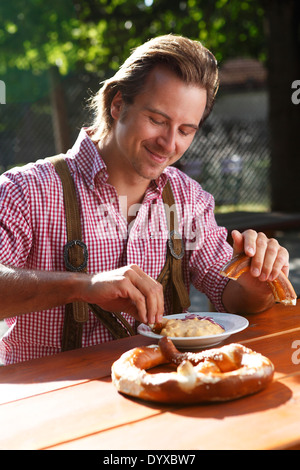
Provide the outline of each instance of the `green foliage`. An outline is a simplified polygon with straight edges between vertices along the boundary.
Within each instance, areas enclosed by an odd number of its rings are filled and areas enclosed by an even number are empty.
[[[260,0],[97,0],[53,0],[49,2],[42,0],[12,0],[0,2],[0,78],[5,80],[13,70],[29,71],[37,88],[41,77],[44,84],[45,71],[55,64],[63,75],[75,70],[84,70],[97,73],[101,79],[114,72],[134,47],[154,36],[171,33],[185,35],[203,42],[215,55],[219,61],[236,56],[250,56],[265,58],[265,49],[263,29],[264,13]],[[21,77],[27,77],[25,71]],[[19,92],[23,88],[19,83]]]
[[[65,72],[73,66],[76,61],[76,45],[72,40],[72,29],[81,22],[75,17],[75,8],[71,0],[45,2],[44,0],[29,0],[25,2],[21,0],[13,0],[0,3],[0,73],[4,73],[7,69],[15,67],[21,70],[31,70],[35,73],[48,69],[50,65],[58,64],[62,72]]]

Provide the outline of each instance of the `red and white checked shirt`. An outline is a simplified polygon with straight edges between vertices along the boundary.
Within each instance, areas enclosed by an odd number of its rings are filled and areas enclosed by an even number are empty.
[[[137,216],[129,226],[119,206],[125,201],[118,197],[114,187],[108,184],[106,167],[96,147],[89,137],[86,129],[82,129],[72,149],[67,152],[66,159],[75,182],[81,213],[83,240],[89,249],[88,272],[93,273],[110,270],[132,263],[139,265],[148,275],[157,278],[165,263],[168,232],[166,220],[168,213],[162,204],[162,190],[167,180],[170,180],[175,199],[179,222],[179,230],[185,242],[186,251],[183,260],[184,280],[187,286],[192,282],[197,289],[205,293],[219,311],[225,311],[220,298],[227,280],[219,275],[220,268],[232,255],[232,250],[226,241],[227,231],[216,224],[214,216],[214,198],[204,191],[199,184],[175,168],[168,167],[157,180],[150,183],[142,205],[131,209]],[[63,248],[67,239],[62,189],[61,182],[51,163],[45,159],[21,168],[16,168],[0,176],[0,262],[5,265],[30,269],[64,271]],[[0,358],[5,365],[60,352],[64,313],[64,307],[60,306],[49,310],[30,313],[6,319],[10,328],[0,342]],[[111,336],[90,311],[90,316],[83,328],[83,347],[112,340]],[[170,298],[166,295],[166,312],[170,307]],[[131,316],[123,314],[133,326],[134,321]]]

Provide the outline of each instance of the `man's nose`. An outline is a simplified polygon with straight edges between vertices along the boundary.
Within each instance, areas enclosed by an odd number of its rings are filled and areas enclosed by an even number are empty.
[[[171,128],[167,128],[160,134],[157,140],[158,144],[163,148],[166,153],[171,154],[175,152],[176,148],[176,134],[175,129]]]

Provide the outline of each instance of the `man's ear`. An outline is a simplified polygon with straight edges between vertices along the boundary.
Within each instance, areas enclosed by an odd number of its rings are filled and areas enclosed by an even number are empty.
[[[122,95],[120,91],[117,91],[117,92],[113,98],[111,104],[111,110],[110,108],[111,115],[113,119],[117,119],[120,117],[123,104],[123,100]]]

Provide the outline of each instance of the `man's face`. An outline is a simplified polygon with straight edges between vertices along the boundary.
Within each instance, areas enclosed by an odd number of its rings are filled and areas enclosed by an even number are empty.
[[[113,126],[114,162],[121,166],[128,177],[138,176],[149,180],[156,179],[168,165],[175,163],[180,158],[190,145],[197,130],[206,105],[206,90],[197,86],[185,84],[175,75],[164,67],[157,67],[149,75],[143,92],[135,97],[133,105],[127,105],[122,101],[122,96],[118,91],[112,103],[111,114],[115,121]]]

